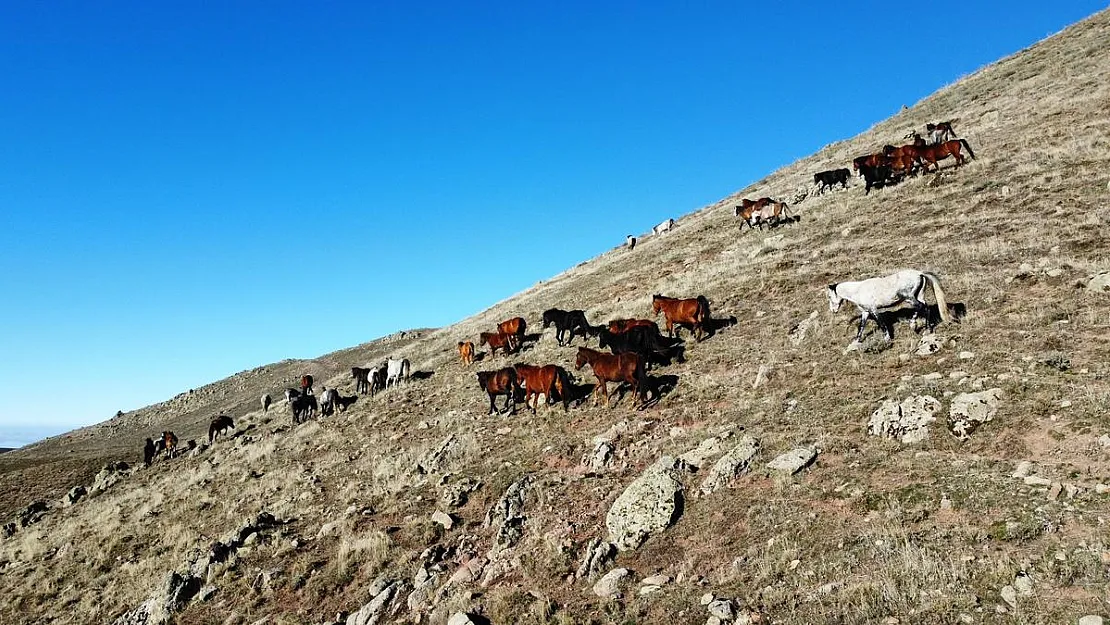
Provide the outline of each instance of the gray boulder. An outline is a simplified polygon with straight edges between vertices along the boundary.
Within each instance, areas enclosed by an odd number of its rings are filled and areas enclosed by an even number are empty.
[[[585,555],[576,572],[576,578],[580,579],[585,578],[591,578],[599,574],[604,566],[615,557],[617,550],[615,546],[607,541],[597,538],[593,538],[590,542],[587,547]]]
[[[1110,292],[1110,272],[1100,272],[1091,277],[1086,284],[1086,289],[1093,292],[1099,292],[1101,293]]]
[[[629,575],[630,571],[625,568],[618,568],[609,572],[605,575],[593,586],[592,590],[597,596],[608,599],[614,599],[620,597],[620,587],[622,583]]]
[[[972,393],[962,393],[952,398],[949,411],[948,427],[951,433],[961,440],[965,440],[984,423],[990,421],[995,413],[1002,397],[1002,391],[999,387]]]
[[[718,460],[710,470],[706,478],[701,484],[700,489],[703,495],[711,494],[748,469],[751,462],[758,453],[760,448],[759,441],[750,435],[745,435],[737,445]]]
[[[940,410],[941,404],[936,398],[926,395],[908,397],[900,402],[888,398],[872,414],[868,424],[868,433],[875,436],[884,436],[898,440],[905,444],[919,443],[929,438],[929,424],[937,420],[933,415]]]
[[[800,447],[780,455],[771,461],[766,467],[780,474],[789,476],[795,474],[811,464],[817,458],[817,453],[816,449],[809,447]]]
[[[676,460],[666,455],[649,468],[638,478],[630,484],[612,505],[606,516],[606,525],[610,535],[610,540],[621,552],[636,549],[650,536],[661,532],[672,525],[680,515],[683,503],[683,486],[676,476]]]
[[[377,625],[381,620],[385,614],[386,608],[399,586],[396,582],[389,582],[385,587],[375,594],[374,598],[356,612],[348,616],[346,621],[346,625]]]

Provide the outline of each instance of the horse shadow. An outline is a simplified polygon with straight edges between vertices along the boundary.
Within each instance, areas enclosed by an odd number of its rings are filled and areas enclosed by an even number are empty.
[[[658,404],[662,398],[672,392],[677,387],[679,376],[667,374],[669,375],[651,376],[646,376],[646,392],[650,394],[650,398],[639,408],[642,409],[652,407]]]
[[[591,396],[596,388],[596,384],[589,382],[580,384],[572,378],[569,381],[569,387],[567,390],[568,402],[571,407],[578,407],[587,401]]]
[[[434,371],[428,371],[418,370],[410,373],[410,379],[419,381],[426,380],[430,378],[434,375]]]
[[[878,323],[885,328],[894,328],[896,324],[909,323],[913,318],[915,312],[913,308],[900,308],[893,310],[879,312],[876,316]],[[942,320],[940,315],[939,308],[936,304],[928,304],[927,309],[925,328],[935,328]],[[954,302],[948,305],[950,315],[955,322],[959,322],[966,317],[967,311],[966,303]],[[859,316],[855,315],[854,321],[858,326]],[[920,327],[914,328],[914,332],[920,332]]]
[[[709,335],[712,336],[724,328],[737,325],[738,321],[737,316],[731,316],[727,318],[711,318],[704,324]]]

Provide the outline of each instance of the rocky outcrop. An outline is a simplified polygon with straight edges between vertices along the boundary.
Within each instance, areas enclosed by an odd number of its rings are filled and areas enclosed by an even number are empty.
[[[868,433],[874,436],[883,436],[899,440],[906,445],[922,442],[929,437],[929,425],[937,419],[933,415],[940,410],[941,404],[936,398],[926,395],[908,397],[900,402],[893,399],[887,399],[872,414],[868,424]]]
[[[373,599],[347,618],[346,625],[376,625],[382,621],[389,603],[399,588],[399,582],[379,580],[371,590]]]
[[[130,475],[130,468],[127,462],[119,461],[104,466],[97,474],[94,478],[93,483],[89,490],[92,493],[98,493],[106,490],[119,481]]]
[[[159,590],[136,608],[121,615],[114,621],[112,625],[158,625],[168,622],[174,613],[182,609],[201,589],[202,583],[200,579],[188,573],[183,574],[175,571],[168,574]]]
[[[683,502],[683,486],[677,478],[677,460],[666,455],[649,468],[638,478],[630,484],[612,505],[606,516],[606,525],[610,535],[610,540],[621,552],[636,549],[650,536],[662,532],[673,524],[681,514]]]
[[[723,456],[717,460],[700,486],[700,490],[703,495],[711,494],[748,469],[751,462],[758,453],[760,448],[759,441],[750,435],[745,435],[736,446]]]

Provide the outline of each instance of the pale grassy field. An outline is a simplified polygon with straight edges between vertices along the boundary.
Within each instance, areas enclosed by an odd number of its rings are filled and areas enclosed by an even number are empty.
[[[443,623],[454,609],[482,613],[494,623],[704,623],[703,593],[740,599],[767,622],[782,623],[991,623],[1071,623],[1084,613],[1110,614],[1110,496],[1094,488],[1110,482],[1110,450],[1097,440],[1110,432],[1110,297],[1077,287],[1096,271],[1110,270],[1106,244],[1110,207],[1110,15],[1105,12],[1038,45],[965,78],[855,138],[829,146],[733,196],[683,217],[672,234],[643,239],[632,253],[616,248],[453,326],[323,359],[324,383],[354,393],[345,368],[394,352],[432,377],[354,404],[347,413],[292,427],[283,402],[265,418],[253,403],[262,388],[284,386],[309,363],[281,363],[280,372],[217,383],[195,408],[155,407],[129,422],[104,426],[65,444],[75,448],[111,431],[126,441],[180,417],[179,429],[197,438],[222,400],[236,409],[238,430],[252,429],[197,456],[163,462],[0,543],[0,622],[107,623],[151,594],[164,576],[248,517],[264,509],[289,522],[238,553],[209,576],[218,592],[175,616],[184,623],[322,623],[369,601],[367,588],[382,574],[411,583],[428,547],[450,548],[440,583],[469,557],[489,552],[493,531],[481,523],[488,507],[522,474],[533,475],[523,539],[513,550],[512,568],[486,585],[472,583],[444,589],[421,622]],[[738,318],[702,344],[687,343],[687,360],[652,372],[679,380],[657,405],[636,413],[627,397],[612,410],[589,405],[489,417],[473,372],[519,361],[573,365],[574,349],[557,347],[551,329],[519,356],[459,365],[454,344],[519,313],[537,334],[540,314],[549,307],[585,309],[593,323],[616,317],[649,317],[651,293],[709,297],[715,318]],[[726,426],[758,437],[763,445],[755,470],[708,497],[696,493],[701,476],[688,474],[685,510],[673,528],[615,561],[641,577],[660,572],[676,579],[657,594],[605,601],[593,596],[586,580],[569,581],[590,538],[605,535],[604,513],[627,484],[660,455],[683,453]],[[839,167],[931,121],[951,118],[979,157],[968,165],[863,195],[862,183],[795,204],[802,221],[768,232],[741,231],[731,212],[737,197],[789,197],[817,171]],[[829,314],[822,290],[827,283],[885,273],[904,266],[934,271],[967,313],[959,323],[939,326],[946,347],[932,357],[913,356],[919,337],[900,323],[892,346],[844,354],[855,329],[847,313]],[[993,420],[962,442],[943,431],[943,415],[928,441],[911,447],[866,435],[867,418],[883,399],[927,392],[948,405],[950,395],[980,387],[1002,389],[1003,400]],[[594,474],[579,465],[591,438],[625,419],[630,429],[617,439],[614,467]],[[773,479],[761,468],[770,458],[799,444],[820,449],[816,464],[790,480]],[[430,522],[443,489],[468,478],[479,483],[449,532]],[[1010,477],[1018,460],[1036,462],[1036,474],[1078,489],[1051,499],[1047,490]],[[998,594],[1022,570],[1034,579],[1034,591],[1012,608]],[[797,346],[787,333],[814,311],[817,323]],[[417,622],[405,607],[390,622]],[[768,381],[752,387],[761,365]]]

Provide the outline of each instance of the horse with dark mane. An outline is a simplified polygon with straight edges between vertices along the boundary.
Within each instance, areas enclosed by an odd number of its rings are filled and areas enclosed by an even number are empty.
[[[291,401],[291,406],[294,426],[314,416],[318,408],[317,398],[313,395],[300,395]]]
[[[370,388],[370,384],[369,379],[370,369],[361,367],[351,367],[351,375],[356,384],[356,393],[365,392],[369,392]]]
[[[684,299],[666,297],[658,294],[654,294],[652,300],[653,311],[656,316],[663,311],[669,336],[677,336],[674,329],[675,325],[686,325],[690,326],[695,336],[695,340],[699,342],[705,338],[707,332],[706,326],[710,320],[710,309],[708,300],[703,296]]]
[[[178,442],[178,437],[171,431],[163,431],[161,440],[162,444],[162,448],[166,451],[167,455],[172,458],[176,450]]]
[[[904,269],[889,275],[861,280],[830,284],[827,288],[827,295],[831,312],[836,313],[845,300],[855,304],[860,314],[860,322],[855,342],[861,341],[868,318],[873,318],[885,333],[888,341],[893,340],[893,329],[889,324],[885,325],[878,313],[879,309],[889,308],[908,301],[914,306],[914,314],[910,321],[912,329],[919,315],[924,315],[928,324],[930,323],[928,307],[923,298],[926,287],[930,287],[936,300],[941,320],[947,322],[952,320],[945,294],[938,277],[934,274],[913,269]]]
[[[518,350],[522,345],[527,325],[525,319],[521,317],[514,317],[514,318],[503,321],[498,324],[498,332],[507,335],[511,337],[511,349],[514,351]]]
[[[495,355],[499,348],[506,355],[515,351],[513,347],[513,341],[510,335],[498,332],[496,333],[481,332],[479,335],[479,346],[489,345],[491,357]]]
[[[970,146],[965,139],[960,138],[924,147],[920,149],[920,157],[923,162],[922,167],[927,171],[930,164],[934,166],[934,171],[939,171],[939,166],[938,161],[953,155],[956,162],[956,168],[965,163],[967,159],[961,155],[961,146],[967,150],[969,156],[974,160],[975,156]]]
[[[556,330],[556,337],[558,345],[569,345],[573,340],[576,334],[580,332],[585,341],[588,334],[592,333],[592,329],[583,310],[575,310],[567,311],[554,308],[545,311],[542,316],[542,328],[545,329],[554,323]]]
[[[144,441],[143,460],[144,466],[149,466],[152,462],[157,452],[154,441],[149,437]]]
[[[613,354],[632,353],[639,355],[644,360],[645,368],[649,370],[653,363],[668,364],[675,359],[682,361],[682,356],[679,348],[682,342],[675,339],[668,339],[662,336],[658,329],[646,326],[636,326],[622,333],[613,333],[603,328],[599,334],[599,347],[604,348],[608,347]]]
[[[607,383],[611,381],[627,383],[640,400],[640,408],[646,401],[645,397],[647,382],[643,358],[636,354],[628,353],[615,355],[607,354],[585,347],[579,347],[576,359],[576,370],[581,370],[587,363],[591,367],[597,380],[597,384],[593,393],[595,406],[597,402],[597,393],[600,392],[605,398],[607,407],[611,407]]]
[[[495,413],[495,397],[499,395],[506,395],[505,408],[501,412],[509,410],[511,402],[511,414],[515,414],[516,395],[520,387],[515,368],[507,367],[494,371],[483,371],[477,373],[477,378],[480,388],[488,394],[490,403],[488,414]]]
[[[553,392],[558,390],[565,412],[568,410],[570,386],[568,374],[564,369],[556,365],[536,366],[524,364],[515,364],[514,369],[521,384],[525,391],[525,405],[529,407],[529,398],[535,397],[532,407],[533,414],[537,412],[539,397],[542,393],[545,397],[545,403],[549,405],[553,402]]]
[[[226,415],[219,415],[211,422],[208,435],[210,444],[214,442],[215,438],[220,434],[228,431],[234,429],[234,424],[232,418]]]
[[[301,379],[301,390],[302,394],[306,394],[310,395],[313,394],[313,377],[310,375],[304,375]]]

